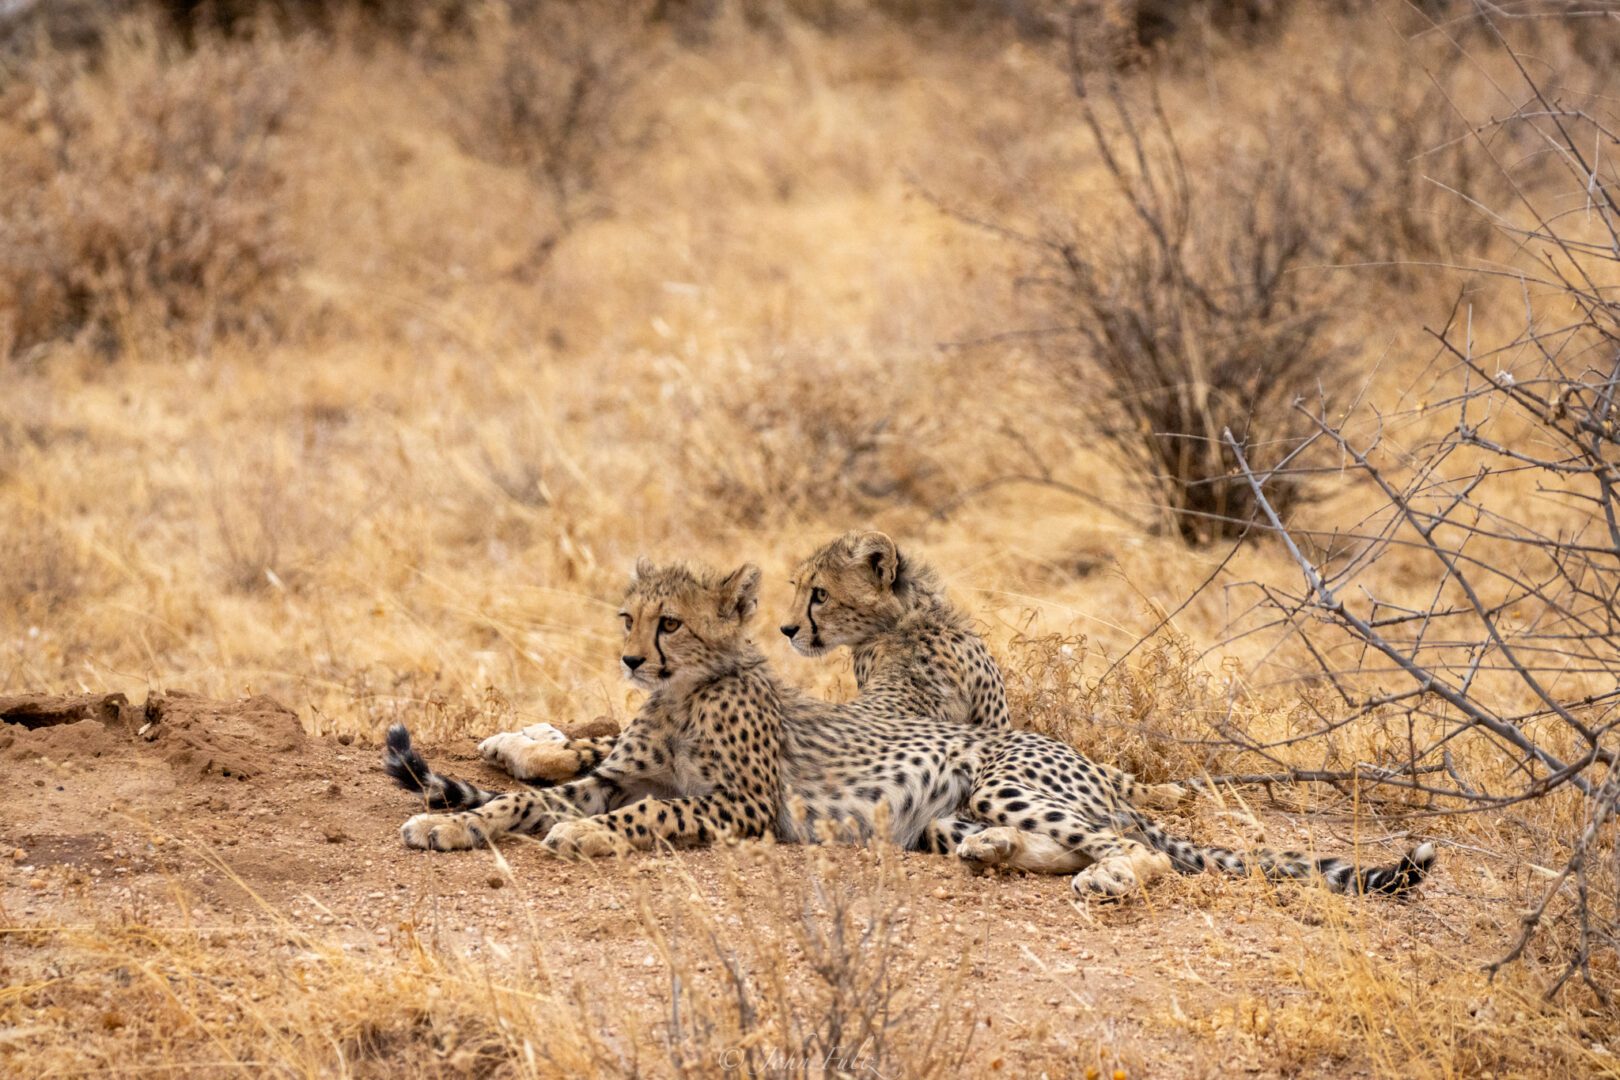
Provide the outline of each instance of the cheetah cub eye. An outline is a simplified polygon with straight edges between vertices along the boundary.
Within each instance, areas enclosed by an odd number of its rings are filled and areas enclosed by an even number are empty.
[[[820,604],[825,603],[829,596],[828,591],[822,587],[814,587],[811,591],[811,598],[814,603]]]
[[[676,632],[681,628],[682,622],[677,618],[670,616],[663,616],[660,620],[659,627],[660,631],[667,634]]]

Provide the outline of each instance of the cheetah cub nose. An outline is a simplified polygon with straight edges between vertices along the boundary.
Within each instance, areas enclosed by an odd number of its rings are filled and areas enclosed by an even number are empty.
[[[779,628],[782,633],[790,639],[794,637],[800,628],[798,625],[782,625]]]
[[[645,662],[645,657],[641,656],[621,656],[621,660],[627,669],[633,672]]]

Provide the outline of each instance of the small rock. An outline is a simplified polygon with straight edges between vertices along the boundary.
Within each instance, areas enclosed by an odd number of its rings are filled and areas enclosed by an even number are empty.
[[[335,798],[341,796],[341,786],[335,781],[330,781],[325,790],[325,795],[330,798]]]
[[[347,746],[353,744],[353,734],[345,732],[338,735],[337,740],[340,745]]]
[[[26,857],[26,853],[24,849],[20,848],[15,848],[11,853],[11,857],[14,862],[22,862]]]
[[[345,842],[349,839],[348,835],[338,826],[327,826],[323,828],[323,835],[326,841],[333,844]]]
[[[486,880],[486,884],[492,889],[498,889],[503,887],[505,883],[504,877],[498,874],[490,874]]]

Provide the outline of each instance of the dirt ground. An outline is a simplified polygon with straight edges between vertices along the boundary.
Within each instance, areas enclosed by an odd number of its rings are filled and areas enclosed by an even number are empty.
[[[227,935],[246,958],[285,947],[287,924],[315,932],[353,958],[389,957],[427,942],[429,948],[524,978],[523,934],[539,933],[548,977],[587,995],[606,986],[656,1019],[668,1010],[671,973],[634,913],[642,901],[695,900],[740,865],[744,901],[769,903],[769,867],[806,874],[807,849],[770,846],[739,862],[735,851],[693,850],[587,865],[558,862],[532,844],[512,843],[493,853],[433,854],[405,850],[395,831],[414,803],[381,772],[375,747],[305,735],[293,713],[263,696],[225,704],[171,693],[137,706],[119,696],[78,699],[2,699],[0,818],[4,822],[0,909],[14,934],[0,961],[0,976],[13,985],[91,976],[56,936],[17,934],[21,928],[91,926],[112,918]],[[1508,872],[1447,852],[1418,899],[1406,903],[1331,899],[1300,889],[1210,877],[1174,880],[1144,899],[1112,906],[1076,904],[1064,878],[971,876],[948,859],[897,853],[907,895],[899,920],[902,948],[928,958],[910,977],[950,983],[956,942],[972,945],[971,968],[950,1007],[975,1018],[968,1059],[973,1068],[1080,1075],[1091,1061],[1137,1074],[1192,1076],[1369,1075],[1383,1070],[1377,1058],[1313,1057],[1280,1027],[1287,1015],[1310,1015],[1311,991],[1288,976],[1308,958],[1343,948],[1347,934],[1373,963],[1422,979],[1419,957],[1448,952],[1503,916],[1483,894],[1482,879]],[[424,748],[450,771],[498,785],[503,779],[481,765],[470,741]],[[22,1067],[51,1031],[22,1024],[0,1037],[0,1070]],[[1306,840],[1297,823],[1273,814],[1264,823],[1271,843]],[[835,874],[856,874],[869,854],[847,848],[830,854]],[[1318,843],[1343,841],[1317,820]]]

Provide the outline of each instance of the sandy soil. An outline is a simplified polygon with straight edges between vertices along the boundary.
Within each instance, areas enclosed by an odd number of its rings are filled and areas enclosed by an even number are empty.
[[[353,954],[387,953],[410,939],[497,965],[512,960],[526,927],[545,939],[550,970],[644,1003],[654,1016],[667,1008],[669,977],[632,913],[639,897],[680,899],[737,864],[733,853],[699,850],[587,865],[558,862],[526,842],[502,846],[512,874],[504,875],[492,853],[432,854],[404,850],[395,831],[414,803],[382,774],[375,748],[305,736],[292,712],[264,697],[223,704],[170,693],[138,706],[114,697],[27,703],[1,698],[0,756],[8,782],[0,787],[0,820],[4,821],[0,906],[13,926],[84,923],[131,911],[153,925],[186,921],[232,933],[238,948],[275,948],[280,921],[330,934]],[[971,876],[947,859],[902,855],[910,888],[905,940],[940,957],[917,977],[950,978],[953,939],[973,940],[973,967],[956,1007],[973,1011],[984,1025],[969,1056],[980,1066],[1043,1067],[1105,1056],[1164,1075],[1352,1075],[1376,1068],[1367,1061],[1283,1059],[1260,1025],[1232,1021],[1255,997],[1308,1010],[1308,993],[1286,977],[1311,952],[1332,947],[1344,926],[1323,918],[1319,900],[1304,891],[1211,877],[1173,880],[1147,899],[1113,906],[1077,906],[1064,878]],[[1443,856],[1438,872],[1415,903],[1349,901],[1361,947],[1398,965],[1413,948],[1453,946],[1481,916],[1481,904],[1463,895],[1461,860]],[[503,780],[480,765],[469,741],[424,749],[450,770],[497,785]],[[49,938],[18,941],[3,964],[15,978],[59,961]],[[799,870],[810,853],[774,845],[764,856]],[[1272,843],[1295,839],[1281,818],[1268,823]],[[841,849],[835,865],[854,869],[863,853]],[[0,1066],[25,1047],[0,1041]]]

